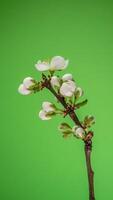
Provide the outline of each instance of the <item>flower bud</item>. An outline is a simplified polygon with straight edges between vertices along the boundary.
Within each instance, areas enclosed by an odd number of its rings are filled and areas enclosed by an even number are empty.
[[[50,80],[52,87],[56,87],[54,86],[59,87],[60,87],[60,79],[56,76],[52,76],[51,81]]]
[[[24,84],[20,84],[19,89],[18,87],[18,92],[23,95],[27,95],[31,93],[31,91],[27,89],[26,88]]]
[[[51,112],[56,110],[56,109],[55,105],[49,102],[43,102],[42,105],[43,110],[46,112]]]
[[[84,129],[80,127],[76,126],[75,126],[72,128],[74,136],[81,139],[84,139],[85,135],[84,137]]]
[[[83,90],[79,87],[76,88],[75,96],[77,99],[83,95]]]
[[[46,112],[43,110],[42,109],[39,113],[39,118],[43,120],[48,120],[52,118],[49,116],[47,116],[47,112]]]
[[[24,86],[28,89],[33,85],[34,85],[33,78],[29,77],[26,77],[23,81]]]

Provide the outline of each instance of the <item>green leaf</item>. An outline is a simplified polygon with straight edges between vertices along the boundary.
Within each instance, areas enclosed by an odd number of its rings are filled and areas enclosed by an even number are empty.
[[[61,123],[59,127],[59,130],[64,134],[69,134],[73,133],[72,128],[66,123]]]
[[[61,129],[71,129],[71,127],[66,123],[61,123],[59,127]]]
[[[87,99],[81,102],[76,104],[75,107],[76,108],[78,109],[79,108],[87,104],[88,100]]]
[[[90,116],[86,116],[84,119],[83,125],[87,128],[87,127],[91,127],[91,124],[92,126],[95,122],[95,120],[94,116],[88,115]]]

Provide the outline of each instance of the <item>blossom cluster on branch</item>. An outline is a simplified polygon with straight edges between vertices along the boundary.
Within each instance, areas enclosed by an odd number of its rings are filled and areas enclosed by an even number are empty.
[[[55,56],[49,61],[43,61],[39,60],[35,65],[35,67],[38,71],[42,72],[42,79],[39,81],[35,80],[34,78],[30,77],[25,78],[18,88],[18,92],[23,95],[28,95],[34,93],[36,93],[46,88],[51,91],[56,98],[58,103],[59,102],[63,105],[63,109],[59,108],[53,103],[46,101],[42,103],[42,108],[40,112],[39,113],[39,117],[43,120],[50,120],[53,116],[57,115],[61,115],[64,117],[69,114],[72,115],[70,114],[76,113],[76,110],[83,106],[87,103],[87,98],[83,101],[79,101],[80,97],[83,96],[83,90],[78,86],[77,85],[71,73],[64,74],[62,77],[60,77],[54,73],[57,71],[60,71],[66,69],[69,63],[69,60],[64,58],[60,56]],[[87,140],[85,139],[90,136],[92,137],[92,133],[90,129],[91,125],[95,123],[94,117],[90,115],[88,115],[78,124],[77,122],[72,128],[69,124],[65,123],[61,123],[58,128],[62,133],[64,137],[68,137],[66,136],[72,135],[77,138],[79,138],[83,140]]]

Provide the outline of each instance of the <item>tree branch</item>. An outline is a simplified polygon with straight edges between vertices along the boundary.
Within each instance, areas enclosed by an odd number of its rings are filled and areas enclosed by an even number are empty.
[[[84,146],[86,160],[87,172],[88,177],[89,191],[89,200],[95,200],[94,189],[94,173],[91,166],[91,158],[92,144],[92,140],[91,140],[93,136],[94,135],[90,132],[88,133],[87,134],[85,141],[84,139],[85,148]],[[57,94],[55,90],[51,87],[50,80],[48,80],[46,79],[44,84],[44,88],[45,86],[57,99],[63,106],[66,110],[68,106],[66,102],[65,101],[64,97],[63,97],[59,94]],[[68,113],[70,117],[74,122],[75,124],[83,128],[84,130],[84,128],[78,118],[72,107],[71,108],[70,106],[69,111]],[[86,101],[84,102],[83,103],[83,104],[87,102]]]

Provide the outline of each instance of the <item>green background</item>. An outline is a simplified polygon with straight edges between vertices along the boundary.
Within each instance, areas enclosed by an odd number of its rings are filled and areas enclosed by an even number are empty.
[[[96,123],[93,129],[95,133],[93,144],[92,162],[95,173],[95,191],[97,200],[113,200],[113,133],[112,129],[113,113],[113,21],[113,1],[91,1],[63,0],[59,1],[55,0],[19,1],[1,1],[0,22],[0,45],[1,49],[0,56],[1,56],[0,63],[0,107],[1,114],[0,117],[0,155],[0,200],[54,200],[88,200],[88,190],[84,151],[83,143],[75,138],[63,139],[61,133],[56,129],[60,122],[68,121],[73,127],[73,122],[68,118],[55,117],[50,121],[41,121],[38,116],[43,100],[54,102],[54,97],[45,90],[35,95],[25,96],[18,94],[17,90],[19,85],[26,76],[32,76],[39,81],[42,75],[35,69],[34,65],[38,59],[43,59],[50,58],[55,55],[60,55],[70,59],[70,65],[65,71],[61,72],[61,76],[65,73],[72,73],[78,85],[82,87],[85,92],[85,96],[89,101],[88,105],[76,112],[81,119],[88,114],[93,114],[96,119]]]

